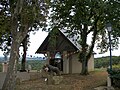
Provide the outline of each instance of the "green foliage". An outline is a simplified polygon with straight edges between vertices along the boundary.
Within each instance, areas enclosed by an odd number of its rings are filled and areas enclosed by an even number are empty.
[[[7,47],[11,46],[11,42],[10,31],[11,26],[10,23],[10,16],[7,9],[6,10],[7,6],[7,1],[3,1],[3,3],[1,0],[0,6],[1,4],[0,11],[0,49],[3,51],[7,53],[7,50],[9,53],[9,48]]]
[[[113,82],[113,84],[115,87],[119,87],[120,89],[120,68],[114,68],[111,70],[109,69],[107,70],[110,75],[111,78]]]
[[[5,34],[4,33],[0,39],[0,47],[1,51],[5,52],[4,53],[4,55],[8,55],[10,51],[11,44],[12,38],[10,34],[8,33]]]
[[[90,49],[91,53],[95,42],[95,40],[99,42],[97,46],[101,51],[103,53],[107,51],[108,47],[108,36],[106,33],[105,27],[107,22],[111,22],[112,24],[113,29],[112,30],[113,37],[112,41],[112,45],[113,49],[116,49],[118,46],[118,35],[117,35],[119,31],[120,27],[120,23],[119,19],[120,17],[120,13],[119,2],[110,0],[109,1],[103,0],[69,0],[65,0],[61,1],[51,0],[51,11],[52,13],[50,17],[51,19],[51,23],[53,24],[50,24],[52,28],[51,29],[57,26],[58,27],[62,29],[64,28],[66,30],[65,32],[69,33],[70,36],[74,36],[78,34],[81,39],[80,41],[77,39],[80,43],[81,45],[84,44],[83,48],[84,48],[87,40],[86,39],[87,35],[92,32],[93,34],[93,42],[90,44],[92,45]]]
[[[29,64],[30,66],[31,64],[32,70],[38,70],[42,69],[42,68],[45,63],[45,61],[43,60],[28,60],[26,63],[26,70]],[[19,62],[17,66],[17,67],[18,72],[21,68],[21,63]],[[2,72],[2,63],[0,63],[0,72]]]
[[[95,63],[95,68],[108,67],[109,65],[109,59],[107,58],[102,58],[98,59],[95,59],[94,65]]]
[[[100,58],[95,58],[94,64],[95,66],[95,68],[99,68],[103,67],[107,68],[109,65],[109,63],[110,57],[102,57]],[[120,64],[120,56],[113,56],[112,59],[112,64],[114,68],[115,66],[118,67],[116,65]]]
[[[111,76],[110,75],[111,78],[120,79],[120,69],[116,68],[118,69],[112,69],[112,72],[111,70],[107,70],[108,72]]]
[[[22,36],[24,37],[25,35],[24,36],[22,35],[21,34],[26,34],[26,32],[28,33],[30,31],[39,30],[39,28],[43,28],[45,31],[46,25],[47,27],[46,23],[46,19],[48,14],[48,1],[49,0],[42,1],[36,0],[21,0],[23,1],[19,0],[12,0],[8,1],[2,0],[0,3],[0,49],[1,49],[6,52],[8,53],[11,45],[11,42],[13,42],[8,40],[13,39],[13,37],[14,37],[18,38],[16,37],[19,36],[17,37],[20,39],[20,37],[21,36]],[[13,32],[13,28],[15,29]],[[16,40],[21,41],[19,40],[18,39]],[[46,1],[47,1],[47,3],[45,2]],[[14,33],[13,35],[11,34]],[[10,39],[8,38],[11,37]],[[8,52],[7,51],[8,49]]]
[[[1,36],[7,32],[10,32],[10,16],[7,16],[4,11],[4,9],[0,11],[0,32],[1,30],[0,35],[0,39],[1,37]]]
[[[116,65],[113,65],[113,69],[115,69],[118,68],[116,69],[120,68],[120,63]]]
[[[19,58],[19,48],[21,43],[28,33],[28,32],[36,30],[36,26],[35,28],[34,25],[37,26],[39,23],[39,27],[43,27],[43,29],[46,23],[46,18],[48,14],[47,3],[42,0],[2,0],[0,3],[0,15],[2,10],[5,13],[9,13],[6,16],[10,16],[10,23],[6,23],[8,22],[5,23],[9,25],[12,26],[7,28],[10,28],[10,34],[12,37],[12,44],[10,49],[11,49],[9,61],[9,65],[10,64],[8,68],[9,68],[6,76],[5,81],[3,85],[2,90],[7,90],[14,89],[14,86],[12,85],[16,85],[13,83],[15,83],[14,78],[16,77],[11,78],[13,79],[9,78],[12,77],[13,72],[12,72],[14,68],[15,60],[18,60]],[[3,4],[1,3],[5,2],[8,4]],[[5,26],[3,24],[0,28]],[[4,16],[6,15],[2,15]],[[4,7],[6,8],[3,8]],[[38,31],[38,28],[37,29]]]
[[[112,23],[114,28],[118,26],[120,14],[115,12],[120,12],[120,8],[116,7],[116,4],[118,7],[119,3],[117,1],[109,0],[108,1],[104,0],[61,0],[63,1],[55,0],[51,0],[51,13],[50,18],[51,20],[50,27],[51,25],[50,29],[52,29],[55,27],[57,27],[59,29],[64,29],[64,32],[68,33],[68,36],[74,37],[75,35],[77,38],[75,41],[79,43],[81,46],[81,50],[82,54],[79,54],[80,60],[82,56],[82,64],[85,67],[81,69],[83,70],[81,71],[88,71],[83,69],[86,69],[87,66],[85,62],[89,62],[88,61],[90,57],[93,52],[93,49],[96,43],[99,42],[98,47],[99,50],[103,53],[107,51],[109,47],[108,36],[106,31],[105,28],[107,22],[111,22]],[[90,46],[86,47],[87,45],[88,38],[87,38],[90,33],[94,33],[92,35],[92,40]],[[118,38],[116,37],[114,37],[113,41],[112,39],[113,49],[118,47],[117,46]],[[115,31],[115,29],[112,30]]]
[[[33,71],[34,70],[38,70],[42,69],[42,68],[45,63],[44,59],[43,61],[37,60],[29,60],[31,61],[27,61],[26,66],[31,65]]]

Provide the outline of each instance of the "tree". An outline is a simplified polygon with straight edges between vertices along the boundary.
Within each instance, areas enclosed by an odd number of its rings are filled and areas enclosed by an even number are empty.
[[[11,42],[11,37],[9,28],[10,26],[10,15],[9,17],[7,7],[8,3],[7,5],[6,1],[1,1],[0,4],[1,5],[0,8],[0,48],[4,53],[4,54],[8,55],[10,50]]]
[[[88,74],[88,61],[90,57],[93,52],[93,49],[97,40],[100,42],[99,47],[100,47],[101,51],[101,52],[105,52],[108,48],[108,38],[106,34],[105,25],[107,22],[111,22],[114,26],[114,28],[118,28],[118,27],[120,23],[119,16],[120,8],[117,7],[119,4],[120,3],[114,0],[52,0],[51,3],[51,15],[50,20],[51,18],[51,25],[50,23],[51,28],[57,27],[59,29],[65,29],[67,34],[68,33],[71,37],[72,36],[78,35],[78,39],[76,40],[81,46],[81,50],[79,56],[80,62],[82,62],[82,69],[81,74],[86,75]],[[88,36],[91,32],[92,34],[92,38],[91,45],[88,46],[87,41],[88,40],[89,40]],[[114,46],[118,44],[118,37],[113,37]],[[114,29],[113,32],[116,32]],[[102,38],[102,42],[99,41],[101,41]]]
[[[27,70],[25,68],[26,64],[26,57],[27,53],[25,52],[27,52],[27,48],[29,35],[25,35],[27,36],[23,39],[22,44],[23,48],[23,52],[21,64],[21,70],[19,71],[23,72]]]
[[[7,1],[2,0],[0,4],[1,4],[3,8],[2,9],[4,8],[3,12],[5,13],[7,10],[7,14],[6,16],[9,16],[9,21],[10,23],[5,22],[10,26],[9,29],[10,33],[12,37],[12,41],[10,53],[9,64],[7,74],[3,85],[2,90],[14,90],[15,85],[16,69],[16,65],[19,58],[19,48],[21,43],[26,36],[29,31],[33,30],[35,30],[31,27],[38,28],[38,26],[39,24],[39,27],[46,26],[45,23],[46,25],[46,17],[48,12],[47,11],[47,3],[43,0],[39,1],[41,0],[26,0],[28,1],[24,0],[5,0]],[[2,28],[4,27],[3,24],[0,28],[2,27]],[[5,15],[4,14],[2,18],[5,17]],[[5,18],[4,21],[6,21]],[[44,27],[43,29],[45,29]]]
[[[0,47],[1,51],[5,52],[2,54],[7,57],[9,55],[11,44],[11,38],[10,34],[6,33],[7,34],[3,34],[0,38]]]

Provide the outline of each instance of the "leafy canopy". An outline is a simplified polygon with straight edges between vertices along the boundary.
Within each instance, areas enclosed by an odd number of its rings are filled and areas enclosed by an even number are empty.
[[[119,1],[115,0],[51,0],[51,15],[50,17],[51,21],[50,25],[52,28],[57,27],[60,29],[65,29],[67,34],[68,32],[70,36],[74,36],[78,34],[81,35],[77,38],[81,38],[78,42],[82,45],[83,43],[84,45],[87,40],[88,39],[83,37],[88,37],[89,34],[92,33],[94,39],[93,40],[91,43],[92,46],[91,47],[93,48],[95,43],[97,43],[94,41],[98,41],[99,42],[98,47],[100,50],[101,48],[101,52],[106,52],[109,46],[107,31],[105,29],[106,23],[110,22],[112,25],[113,30],[112,31],[112,40],[113,48],[117,48],[118,40],[118,38],[120,34],[119,28],[120,26],[120,12]]]

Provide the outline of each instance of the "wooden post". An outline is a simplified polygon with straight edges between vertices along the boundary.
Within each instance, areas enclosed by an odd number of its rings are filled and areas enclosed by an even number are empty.
[[[64,51],[63,54],[63,73],[68,74],[69,72],[69,59],[67,57],[67,51]]]

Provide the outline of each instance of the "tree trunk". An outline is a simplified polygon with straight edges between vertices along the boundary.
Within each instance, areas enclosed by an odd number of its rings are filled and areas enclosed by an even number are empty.
[[[26,36],[23,41],[22,43],[23,47],[23,52],[21,64],[21,70],[19,70],[23,72],[27,70],[25,69],[26,63],[26,57],[27,45],[27,36]]]
[[[17,19],[13,19],[12,22],[14,22],[10,25],[12,25],[12,31],[13,29],[12,34],[12,38],[13,38],[12,42],[10,55],[8,68],[5,80],[3,85],[2,90],[14,90],[15,86],[16,78],[17,71],[16,66],[18,65],[16,65],[19,59],[19,48],[21,43],[27,34],[28,30],[28,26],[27,25],[20,31],[22,32],[18,31],[17,30],[17,29],[16,25],[17,27],[15,20]]]
[[[87,24],[84,24],[84,28],[81,33],[82,44],[81,42],[82,50],[81,57],[80,58],[82,63],[82,67],[81,74],[83,75],[87,75],[88,73],[88,63],[87,56],[86,58],[88,46],[86,42],[87,42],[87,32],[88,28]]]
[[[87,63],[88,59],[87,61],[86,59],[82,61],[82,66],[81,75],[88,75],[89,74],[88,71],[88,61]]]
[[[16,65],[19,58],[19,46],[20,44],[16,41],[18,40],[13,40],[11,47],[11,50],[9,62],[8,69],[5,80],[3,85],[2,90],[14,90],[14,87],[16,75],[16,66],[18,65]]]
[[[82,48],[83,52],[82,53],[82,66],[81,75],[87,75],[88,73],[88,61],[86,55],[87,55],[86,48]]]
[[[88,60],[87,55],[86,48],[82,48],[82,51],[79,55],[80,63],[81,61],[82,65],[81,75],[87,75],[88,73]]]

